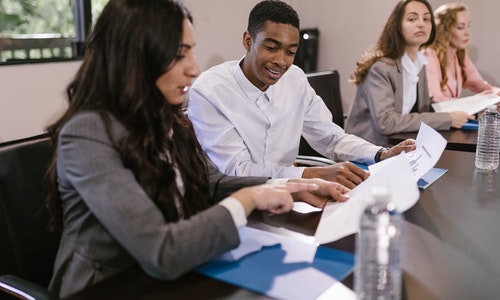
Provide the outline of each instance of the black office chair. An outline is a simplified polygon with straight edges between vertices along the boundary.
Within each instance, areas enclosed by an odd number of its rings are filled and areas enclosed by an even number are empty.
[[[315,72],[306,74],[310,85],[323,100],[333,116],[332,121],[343,128],[344,124],[344,117],[340,88],[340,77],[337,70],[330,70],[332,71]],[[304,159],[305,156],[324,157],[312,148],[302,136],[300,143],[299,152],[299,159]]]
[[[46,290],[52,274],[53,265],[60,239],[61,232],[50,232],[46,229],[48,222],[48,212],[44,209],[42,180],[50,159],[50,150],[49,139],[45,134],[33,137],[0,144],[0,299],[6,299],[8,294],[20,299],[57,299]]]

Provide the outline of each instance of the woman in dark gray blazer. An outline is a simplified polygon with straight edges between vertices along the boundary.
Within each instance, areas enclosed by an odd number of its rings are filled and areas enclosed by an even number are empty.
[[[311,204],[321,207],[328,198],[345,202],[348,189],[338,184],[315,179],[266,184],[267,178],[233,178],[220,174],[206,158],[197,141],[191,124],[182,110],[182,103],[189,87],[200,71],[193,52],[195,41],[189,13],[182,5],[172,0],[111,0],[105,7],[85,45],[85,57],[74,79],[67,88],[69,107],[62,117],[48,129],[55,149],[47,177],[48,188],[46,204],[53,214],[51,226],[62,226],[62,237],[54,268],[54,274],[49,288],[61,297],[74,293],[135,264],[139,264],[146,273],[158,279],[173,279],[193,268],[239,245],[238,228],[247,224],[246,218],[252,210],[256,209],[279,213],[290,211],[294,198],[300,197]]]
[[[389,142],[388,135],[403,132],[419,131],[421,121],[438,130],[447,130],[451,127],[460,128],[469,119],[475,118],[463,112],[439,113],[432,113],[425,68],[426,60],[420,49],[431,44],[435,35],[435,25],[431,5],[425,0],[399,1],[390,16],[374,48],[363,56],[357,63],[357,68],[352,78],[352,82],[357,85],[357,92],[346,122],[345,131],[363,138],[368,141],[380,145],[385,145]]]

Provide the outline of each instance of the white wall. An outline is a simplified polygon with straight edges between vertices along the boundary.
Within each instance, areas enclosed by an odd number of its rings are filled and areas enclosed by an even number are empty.
[[[344,111],[348,112],[354,97],[355,87],[348,80],[361,54],[375,42],[388,16],[397,0],[286,0],[299,12],[302,28],[318,27],[320,31],[320,39],[318,63],[318,70],[336,69],[340,72]],[[70,63],[56,63],[10,66],[0,66],[0,142],[41,133],[44,129],[65,108],[64,89],[79,65],[78,61]],[[248,13],[259,0],[183,0],[193,13],[197,40],[196,53],[202,70],[227,60],[239,59],[245,53],[241,42],[243,33],[246,28]],[[471,11],[473,21],[471,42],[469,51],[471,58],[485,79],[496,86],[500,86],[500,41],[497,32],[500,27],[500,19],[496,13],[500,11],[500,1],[482,0],[465,0]],[[431,4],[436,8],[447,1],[443,0],[431,0]]]
[[[318,65],[319,70],[338,69],[341,76],[341,89],[344,107],[344,112],[348,112],[355,95],[355,86],[349,83],[348,79],[355,69],[355,63],[365,51],[375,43],[388,17],[397,1],[377,0],[308,0],[306,1],[299,1],[297,9],[301,18],[301,27],[318,27],[320,31],[320,39]],[[500,39],[497,32],[500,27],[500,18],[496,15],[500,10],[500,1],[482,0],[455,0],[466,4],[471,11],[472,25],[472,36],[469,48],[469,56],[485,80],[496,86],[500,86]],[[441,0],[430,0],[434,10],[441,5],[451,1]]]
[[[60,63],[49,63],[0,66],[0,142],[41,134],[47,126],[52,122],[63,112],[66,107],[64,92],[66,86],[73,76],[81,62],[62,62]]]
[[[338,69],[341,76],[341,89],[344,106],[344,112],[348,112],[355,95],[355,86],[347,81],[354,70],[356,62],[364,52],[375,43],[383,27],[397,0],[290,0],[286,2],[292,5],[299,13],[302,28],[319,28],[320,34],[318,65],[318,70]],[[202,70],[227,60],[239,59],[245,53],[241,42],[243,32],[246,28],[248,14],[251,9],[260,0],[183,0],[193,13],[198,42],[197,53]],[[457,0],[468,5],[471,12],[473,24],[472,29],[472,37],[469,49],[469,55],[485,79],[496,86],[500,86],[500,60],[498,56],[500,52],[500,40],[496,32],[500,25],[500,20],[495,13],[500,11],[500,1],[482,0]],[[449,1],[443,0],[430,1],[434,9]]]

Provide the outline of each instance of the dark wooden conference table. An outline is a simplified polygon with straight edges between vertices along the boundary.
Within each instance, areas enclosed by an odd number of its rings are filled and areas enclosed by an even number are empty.
[[[475,152],[476,148],[478,132],[477,130],[470,130],[453,129],[445,131],[438,131],[448,142],[445,149],[452,150]],[[390,144],[396,145],[398,143],[409,138],[416,139],[418,132],[407,132],[405,133],[400,133],[389,136]]]
[[[498,299],[500,294],[500,173],[478,173],[474,167],[474,153],[462,151],[445,150],[436,167],[450,169],[446,174],[421,193],[420,199],[414,206],[404,213],[405,219],[403,231],[402,263],[403,267],[403,299]],[[194,272],[189,273],[174,281],[164,282],[153,279],[136,267],[125,271],[90,288],[67,298],[71,300],[89,299],[269,299],[268,297],[208,278]],[[262,222],[276,227],[280,226],[309,235],[313,235],[320,218],[320,212],[303,215],[295,212],[272,217],[262,213],[252,214],[252,222],[257,223]],[[337,249],[354,252],[355,235],[350,235],[338,241],[325,245]],[[347,287],[352,288],[353,278],[352,274],[342,281]]]

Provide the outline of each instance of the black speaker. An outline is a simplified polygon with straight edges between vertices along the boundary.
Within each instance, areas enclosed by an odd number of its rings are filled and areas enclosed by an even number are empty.
[[[319,31],[316,27],[312,29],[304,29],[300,31],[300,37],[299,48],[296,54],[294,63],[301,68],[304,72],[308,73],[317,71],[317,59],[318,55],[319,35]]]

